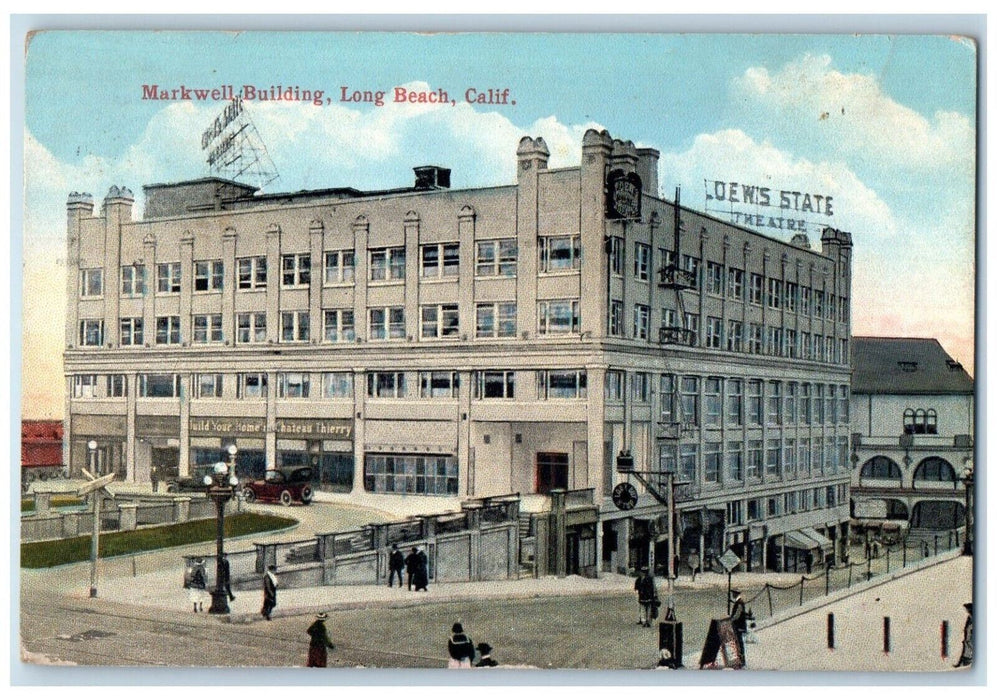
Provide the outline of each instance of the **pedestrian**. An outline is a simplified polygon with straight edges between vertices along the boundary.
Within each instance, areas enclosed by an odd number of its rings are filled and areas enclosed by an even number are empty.
[[[464,631],[461,622],[455,622],[452,627],[452,633],[448,641],[448,648],[450,659],[448,663],[448,668],[471,668],[471,661],[474,657],[475,653],[475,648],[472,640]]]
[[[189,599],[192,603],[194,613],[203,612],[203,602],[207,598],[206,583],[204,560],[199,558],[193,562],[188,583],[188,593]]]
[[[479,660],[473,665],[476,667],[494,667],[499,665],[498,662],[491,658],[492,647],[487,643],[482,642],[476,646],[480,656]]]
[[[266,620],[272,620],[271,615],[273,610],[277,604],[277,594],[278,580],[275,573],[276,569],[276,565],[270,565],[263,578],[263,603],[261,613]]]
[[[973,662],[974,648],[973,634],[974,630],[973,625],[973,603],[971,602],[963,605],[967,612],[967,618],[964,626],[964,630],[961,654],[955,668],[959,668],[965,666],[971,666]]]
[[[745,646],[745,638],[747,631],[747,623],[748,615],[745,602],[740,590],[731,590],[733,604],[730,618],[732,626],[736,635],[738,647],[740,652],[743,663],[746,663]]]
[[[652,609],[657,598],[656,590],[653,578],[649,573],[649,570],[646,566],[641,568],[640,573],[635,582],[634,589],[637,594],[639,606],[639,619],[637,624],[646,627],[650,627],[650,622],[652,618]]]
[[[922,553],[922,557],[925,558],[929,557],[930,553],[929,546],[927,541],[922,540],[921,545]]]
[[[152,466],[150,475],[151,481],[152,492],[154,493],[158,492],[158,488],[159,480],[157,468]]]
[[[325,624],[328,617],[327,613],[323,612],[317,615],[315,620],[307,630],[310,640],[307,662],[307,667],[318,667],[323,668],[327,666],[327,651],[336,648],[329,638]]]
[[[234,601],[235,597],[232,592],[231,585],[230,566],[226,555],[223,555],[217,562],[216,590],[220,591],[228,595],[229,601]]]
[[[416,591],[420,591],[428,592],[428,580],[429,576],[428,569],[428,556],[424,550],[420,549],[417,552],[418,562],[414,582]]]
[[[409,555],[407,555],[404,561],[408,578],[408,591],[412,590],[416,574],[420,566],[420,559],[418,549],[413,546]]]
[[[688,558],[688,564],[691,570],[692,574],[692,581],[695,581],[696,574],[700,567],[700,559],[697,551],[693,551]]]
[[[388,586],[392,587],[395,575],[397,575],[398,581],[398,587],[402,587],[403,583],[402,571],[405,566],[405,560],[403,555],[396,543],[392,543],[391,550],[389,557],[389,582]]]

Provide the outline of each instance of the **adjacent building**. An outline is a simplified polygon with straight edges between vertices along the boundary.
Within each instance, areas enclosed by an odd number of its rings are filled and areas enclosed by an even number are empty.
[[[633,510],[619,510],[609,498],[615,484],[631,478],[615,468],[621,453],[661,491],[668,473],[675,473],[679,554],[720,555],[730,546],[752,568],[796,569],[834,554],[848,523],[851,235],[828,227],[812,244],[802,232],[789,243],[740,228],[659,197],[657,152],[591,129],[584,137],[578,166],[552,169],[544,139],[525,137],[517,144],[517,181],[500,187],[453,190],[445,167],[418,167],[414,186],[374,192],[342,188],[271,194],[220,177],[145,186],[144,215],[135,219],[131,191],[113,186],[98,211],[88,194],[73,193],[68,200],[68,307],[66,331],[66,454],[74,474],[88,462],[87,441],[97,441],[95,460],[127,481],[147,481],[154,466],[161,477],[220,460],[234,443],[241,475],[260,474],[268,466],[313,465],[322,488],[424,498],[428,509],[440,499],[521,493],[544,508],[565,489],[564,539],[554,553],[566,573],[628,569],[667,557],[665,505],[641,488]]]
[[[855,337],[853,349],[852,455],[853,467],[851,485],[852,511],[857,520],[868,524],[887,520],[900,521],[915,529],[950,530],[965,525],[965,470],[973,467],[974,431],[974,382],[960,363],[954,360],[935,338]]]
[[[57,478],[64,476],[65,466],[63,459],[63,422],[56,420],[38,420],[24,419],[21,424],[21,478],[22,490],[33,481]]]

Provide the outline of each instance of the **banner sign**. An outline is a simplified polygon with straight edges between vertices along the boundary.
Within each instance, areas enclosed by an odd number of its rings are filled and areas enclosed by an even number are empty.
[[[830,225],[830,219],[834,216],[836,203],[832,195],[758,185],[726,180],[704,180],[706,212],[726,216],[732,224],[738,225],[806,233],[810,231],[815,232],[824,226]]]

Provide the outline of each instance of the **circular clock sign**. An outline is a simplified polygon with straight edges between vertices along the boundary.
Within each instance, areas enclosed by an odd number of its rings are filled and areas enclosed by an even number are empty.
[[[636,506],[638,499],[638,493],[634,486],[629,483],[624,482],[617,485],[612,492],[612,499],[615,506],[621,510],[631,510]]]

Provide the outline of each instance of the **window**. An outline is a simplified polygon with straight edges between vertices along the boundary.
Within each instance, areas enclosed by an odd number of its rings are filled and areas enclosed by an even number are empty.
[[[127,387],[125,379],[125,375],[119,374],[113,374],[106,377],[106,396],[112,398],[118,398],[127,396]]]
[[[266,342],[267,337],[266,326],[266,313],[260,312],[254,313],[241,313],[237,314],[237,343],[259,343]]]
[[[355,250],[335,250],[324,252],[324,274],[323,279],[325,285],[331,285],[354,282],[355,264]]]
[[[546,273],[576,270],[580,269],[581,259],[580,236],[576,235],[566,235],[562,236],[548,236],[540,237],[538,242],[539,260],[539,272]]]
[[[310,393],[310,374],[306,372],[286,372],[277,374],[278,392],[279,398],[308,398]]]
[[[181,343],[180,332],[180,316],[161,316],[156,318],[156,343],[160,345],[177,344]]]
[[[637,280],[647,281],[650,275],[651,255],[651,250],[650,246],[639,242],[635,242],[634,247],[634,275]]]
[[[210,315],[195,315],[193,318],[193,343],[198,344],[215,343],[219,343],[223,341],[222,324],[222,314],[212,314]]]
[[[120,346],[141,346],[144,344],[143,329],[143,319],[140,317],[120,318]]]
[[[475,399],[510,399],[515,397],[515,371],[489,371],[475,372]]]
[[[778,356],[782,354],[783,346],[782,328],[769,326],[768,328],[767,345],[767,354]]]
[[[658,482],[658,488],[663,489],[667,489],[667,480],[664,475],[677,473],[677,445],[673,444],[661,444],[659,454],[658,471],[660,475]]]
[[[609,316],[609,335],[614,336],[623,336],[623,320],[624,314],[622,301],[614,299],[610,301]]]
[[[796,382],[788,382],[786,386],[786,390],[784,406],[784,416],[787,425],[795,425],[797,422],[797,390],[798,386]]]
[[[425,339],[452,337],[459,335],[459,317],[457,304],[443,304],[421,307],[421,315],[420,338]]]
[[[810,311],[811,288],[807,287],[800,287],[800,306],[799,310],[801,314],[809,315]]]
[[[324,372],[322,375],[322,398],[329,399],[353,399],[353,374],[350,372]]]
[[[741,321],[729,320],[728,323],[727,350],[733,352],[740,352],[742,349],[742,338],[743,326]]]
[[[682,422],[686,424],[699,424],[699,377],[691,376],[682,376],[680,384],[680,394]]]
[[[779,439],[769,439],[766,454],[766,476],[776,477],[777,478],[781,477],[782,469],[780,443]]]
[[[660,377],[659,391],[660,399],[661,423],[673,423],[677,421],[675,410],[675,401],[676,381],[674,375],[664,374]]]
[[[815,425],[822,425],[825,419],[824,408],[824,396],[825,388],[823,384],[817,384],[815,387],[816,393],[812,402],[814,406],[813,421]]]
[[[839,387],[839,402],[840,408],[839,417],[839,421],[844,424],[848,424],[850,421],[849,388],[846,384]],[[930,410],[932,422],[935,426],[935,431],[937,431],[937,417],[934,410]]]
[[[797,334],[795,330],[791,329],[785,329],[785,335],[784,356],[791,358],[797,358]]]
[[[264,289],[267,285],[267,261],[265,256],[254,256],[236,259],[237,264],[238,288],[241,290],[254,289]]]
[[[779,381],[768,381],[767,412],[767,421],[769,425],[782,425],[782,383]]]
[[[353,309],[331,309],[323,311],[323,339],[327,342],[351,342],[355,340],[355,318]]]
[[[937,434],[937,413],[935,409],[916,409],[907,408],[904,413],[904,433],[909,434]]]
[[[491,241],[481,241],[477,243],[476,264],[476,276],[490,276],[513,277],[517,274],[518,246],[516,239],[500,239]]]
[[[405,275],[405,247],[392,247],[390,248],[373,249],[369,251],[370,263],[369,280],[374,281],[380,281],[403,280]]]
[[[801,390],[799,407],[800,411],[800,419],[803,424],[810,425],[812,420],[811,391],[811,385],[808,383],[803,383],[800,389]]]
[[[420,398],[457,398],[459,387],[458,373],[449,371],[419,372]]]
[[[633,376],[631,388],[631,400],[636,403],[648,403],[650,394],[650,377],[648,373],[642,372],[636,372]]]
[[[809,332],[801,332],[800,333],[799,354],[802,359],[812,359],[812,349],[811,336]]]
[[[622,276],[624,268],[624,239],[614,236],[608,238],[607,250],[611,275]]]
[[[756,379],[748,380],[748,425],[759,426],[762,424],[762,381]]]
[[[785,500],[785,512],[788,514],[797,512],[799,508],[799,492],[794,491],[784,494]]]
[[[633,337],[637,339],[648,340],[649,318],[650,310],[649,306],[642,304],[635,304],[634,308],[633,327]]]
[[[736,268],[729,268],[727,278],[727,293],[729,297],[738,300],[743,300],[743,293],[744,271]]]
[[[281,317],[281,342],[301,342],[309,340],[309,328],[310,324],[309,313],[306,311],[293,311],[289,312],[282,312]]]
[[[103,272],[102,268],[96,268],[92,269],[80,269],[80,297],[100,297],[103,293]]]
[[[742,424],[743,408],[743,384],[741,379],[727,379],[727,423],[733,426],[738,426]]]
[[[705,342],[707,348],[722,349],[722,319],[713,316],[707,317],[706,337]]]
[[[781,280],[769,278],[768,281],[768,304],[769,308],[778,309],[782,307],[782,300],[783,284]]]
[[[829,424],[834,426],[838,421],[838,412],[837,389],[837,385],[829,385],[827,388],[827,395],[826,402],[827,406],[825,412]]]
[[[456,457],[449,455],[424,455],[376,454],[368,453],[365,458],[364,475],[364,487],[367,491],[377,493],[415,493],[427,495],[456,495],[458,491],[458,466]]]
[[[180,396],[180,377],[176,374],[143,374],[139,376],[139,396],[145,398],[175,398]]]
[[[723,408],[722,379],[715,377],[707,377],[704,383],[705,417],[705,426],[719,428],[722,420]]]
[[[763,347],[763,326],[755,323],[749,323],[749,343],[748,352],[755,354],[761,354]]]
[[[742,501],[731,501],[727,503],[726,516],[726,522],[731,525],[739,525],[744,524],[742,505]]]
[[[824,292],[821,290],[814,290],[813,295],[813,313],[816,318],[821,318],[824,314]]]
[[[836,358],[833,356],[836,349],[836,340],[830,335],[825,337],[824,360],[827,362],[832,363],[836,362]]]
[[[761,468],[763,456],[762,440],[749,440],[747,454],[747,477],[750,479],[758,479],[761,475]]]
[[[698,258],[683,254],[681,257],[683,269],[688,272],[693,281],[694,287],[698,290],[701,285],[700,262]]]
[[[724,293],[724,282],[723,267],[719,262],[707,261],[707,270],[706,291],[712,294],[721,295]]]
[[[679,473],[681,478],[694,483],[698,482],[698,472],[697,468],[698,456],[698,444],[681,444],[679,450]]]
[[[849,319],[849,301],[847,297],[841,297],[839,307],[839,321],[843,323],[848,323]]]
[[[266,374],[262,373],[245,373],[239,375],[238,390],[238,398],[266,398],[268,383]]]
[[[811,472],[810,459],[810,440],[807,438],[801,438],[798,442],[798,456],[797,465],[802,477],[809,477]]]
[[[459,243],[443,243],[439,244],[422,245],[421,250],[421,277],[426,278],[454,277],[459,275]]]
[[[848,340],[844,338],[840,339],[839,356],[839,360],[840,364],[849,364],[848,344]]]
[[[213,261],[195,261],[194,266],[194,292],[220,291],[223,287],[224,268],[222,260],[215,260]]]
[[[550,300],[538,302],[538,333],[542,335],[553,334],[558,334],[578,332],[580,326],[579,309],[579,302],[575,300]]]
[[[585,370],[575,370],[557,371],[538,371],[538,396],[541,400],[550,399],[583,399],[587,397],[587,378]]]
[[[97,375],[87,374],[89,375],[75,375],[73,378],[73,398],[97,398]]]
[[[833,321],[837,318],[836,300],[836,296],[830,293],[827,295],[826,314],[826,318]]]
[[[662,314],[662,328],[679,328],[680,324],[676,310],[669,308],[662,308],[661,312]]]
[[[689,334],[689,341],[692,346],[698,344],[699,330],[699,315],[697,314],[686,312],[685,315],[685,327]]]
[[[788,438],[784,440],[783,453],[783,464],[786,475],[791,478],[796,474],[796,445],[794,439]]]
[[[281,268],[282,278],[282,286],[287,287],[302,286],[310,284],[310,253],[300,253],[298,254],[287,254],[282,256]]]
[[[499,337],[504,338],[511,338],[516,336],[517,324],[517,308],[515,302],[498,302],[494,303],[479,303],[476,307],[476,337],[483,338]]]
[[[740,482],[744,479],[743,466],[742,442],[738,441],[729,441],[727,444],[727,475],[729,480],[733,482]]]
[[[367,374],[367,393],[368,397],[379,398],[403,398],[406,394],[406,378],[404,372],[371,372]]]
[[[785,308],[789,311],[793,312],[797,311],[798,303],[799,287],[797,283],[787,282],[785,284]]]
[[[752,499],[747,501],[747,521],[753,521],[761,518],[760,501],[757,499]]]
[[[704,481],[708,483],[717,483],[720,479],[720,475],[722,459],[722,451],[720,442],[706,442],[704,446]]]
[[[823,440],[819,437],[812,438],[811,461],[811,467],[819,473],[823,475],[823,459],[824,455],[823,448]]]
[[[606,402],[622,402],[625,395],[625,373],[621,370],[607,370],[605,380],[605,390],[604,394]]]
[[[221,398],[223,395],[223,374],[207,373],[209,374],[195,374],[194,383],[195,398]]]
[[[777,496],[767,498],[766,516],[770,518],[778,516],[782,514],[782,501],[783,499]]]
[[[125,297],[135,297],[142,296],[146,293],[145,274],[145,265],[139,264],[128,266],[122,266],[121,271],[121,295]]]
[[[404,307],[384,307],[369,309],[370,326],[369,331],[371,340],[383,340],[387,339],[396,340],[406,338],[405,327]]]
[[[763,278],[761,274],[752,273],[750,277],[749,300],[751,304],[760,305],[762,304],[763,291]]]
[[[162,294],[179,293],[181,288],[181,266],[179,262],[157,263],[157,293]]]

